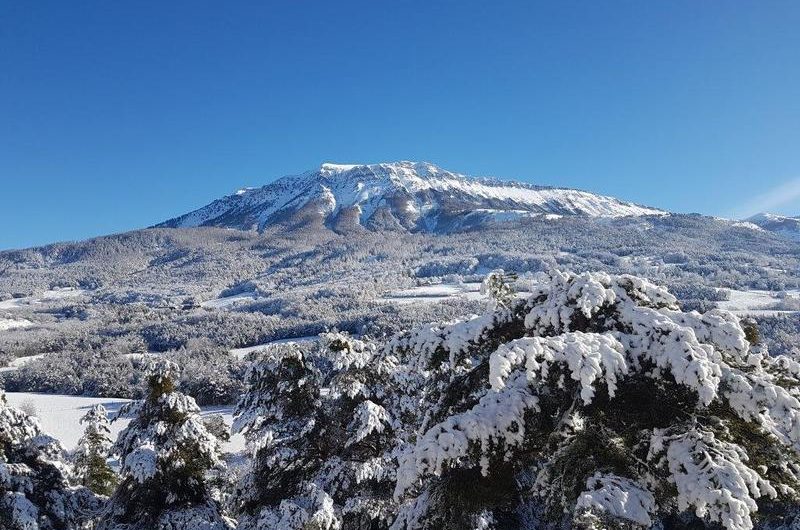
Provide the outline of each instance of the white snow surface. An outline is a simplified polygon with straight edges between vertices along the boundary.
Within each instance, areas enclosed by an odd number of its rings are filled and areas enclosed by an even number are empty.
[[[68,298],[82,296],[85,292],[84,290],[71,288],[60,288],[46,291],[40,294],[24,297],[7,299],[9,300],[0,301],[0,310],[11,310],[38,305],[49,302],[61,300]]]
[[[251,302],[258,299],[258,295],[253,292],[246,292],[229,296],[212,299],[205,301],[200,304],[201,307],[209,309],[228,309],[238,304],[243,303]]]
[[[5,331],[30,327],[34,325],[30,320],[24,319],[10,318],[0,317],[0,331]]]
[[[378,300],[386,303],[401,304],[433,303],[460,296],[473,300],[485,298],[480,292],[481,283],[477,282],[472,282],[468,283],[444,283],[440,284],[419,286],[411,288],[388,292]]]
[[[44,431],[59,440],[64,448],[71,451],[77,447],[78,441],[83,433],[83,427],[80,423],[80,419],[96,404],[100,404],[107,408],[110,417],[131,400],[120,398],[101,398],[52,394],[44,394],[20,392],[6,392],[6,397],[9,405],[16,408],[32,405]],[[201,408],[201,415],[221,414],[227,425],[231,426],[233,407],[220,407],[210,406]],[[245,446],[244,438],[240,435],[235,435],[223,448],[228,452],[235,453],[243,450]],[[111,438],[115,439],[121,430],[125,428],[130,422],[130,418],[122,418],[111,423]]]
[[[761,315],[765,316],[777,314],[784,314],[796,312],[792,310],[773,309],[783,301],[781,293],[773,291],[759,290],[743,290],[727,289],[729,296],[729,300],[721,301],[717,302],[717,306],[721,309],[729,311],[738,315]],[[800,298],[800,290],[790,290],[783,293],[787,298]]]
[[[243,359],[253,352],[266,349],[273,345],[284,344],[288,344],[309,343],[318,341],[320,336],[314,335],[310,335],[276,340],[261,344],[248,347],[236,348],[229,350],[230,354],[238,359]]]
[[[0,368],[0,373],[5,372],[16,370],[29,363],[44,356],[45,354],[38,354],[24,357],[19,357],[10,362],[8,366]]]

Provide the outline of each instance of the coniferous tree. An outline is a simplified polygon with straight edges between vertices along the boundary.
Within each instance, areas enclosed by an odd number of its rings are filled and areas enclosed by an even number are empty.
[[[381,404],[388,392],[383,385],[390,370],[386,364],[378,360],[374,346],[341,333],[328,333],[320,335],[319,347],[267,352],[249,372],[250,389],[240,403],[235,428],[245,433],[255,450],[253,462],[240,487],[241,528],[298,530],[308,528],[356,530],[386,528],[391,520],[393,505],[390,495],[394,477],[394,464],[390,452],[394,445],[391,417]]]
[[[319,424],[316,411],[320,408],[321,374],[318,367],[298,347],[286,352],[268,351],[250,369],[246,377],[249,387],[239,404],[233,427],[233,431],[244,433],[253,449],[252,461],[238,488],[235,500],[237,511],[241,513],[240,522],[246,528],[276,528],[279,524],[289,525],[289,518],[295,521],[317,517],[316,511],[326,512],[330,501],[325,492],[305,486],[306,481],[321,464],[321,458],[314,445],[318,440]],[[274,512],[292,501],[294,506],[283,511],[289,513],[280,524],[281,515]],[[304,495],[310,498],[304,507],[289,499]]]
[[[399,457],[395,498],[401,504],[393,529],[444,528],[717,528],[748,530],[754,527],[789,528],[792,519],[782,520],[798,506],[800,427],[800,366],[793,358],[765,356],[760,349],[751,349],[737,316],[715,309],[704,314],[680,311],[675,298],[664,289],[636,277],[589,273],[577,275],[555,272],[535,284],[531,295],[485,316],[450,325],[420,328],[389,345],[404,364],[397,372],[415,383],[412,394],[426,399],[411,401],[421,412],[409,415],[408,442]]]
[[[514,301],[514,291],[512,283],[517,280],[517,275],[513,273],[506,273],[502,268],[488,273],[481,285],[481,293],[489,297],[491,306],[496,307],[507,307]]]
[[[88,489],[81,487],[70,487],[68,480],[71,471],[64,457],[64,452],[59,442],[42,431],[37,420],[20,410],[7,405],[4,392],[0,389],[0,528],[7,530],[65,530],[81,528],[91,524],[92,518],[99,506],[99,500]]]
[[[84,433],[79,440],[73,459],[75,467],[75,474],[81,484],[89,488],[95,493],[108,496],[113,492],[118,481],[118,477],[108,464],[107,460],[112,444],[110,426],[106,409],[102,405],[98,404],[92,407],[79,421],[85,425]]]
[[[136,415],[126,429],[121,432],[112,452],[118,456],[121,463],[121,480],[101,518],[99,528],[103,530],[123,529],[128,530],[224,530],[232,527],[232,523],[222,512],[206,480],[208,471],[221,465],[219,440],[208,431],[199,415],[200,410],[193,399],[174,390],[177,366],[167,361],[156,359],[148,363],[148,394],[146,399],[131,406],[130,411]]]

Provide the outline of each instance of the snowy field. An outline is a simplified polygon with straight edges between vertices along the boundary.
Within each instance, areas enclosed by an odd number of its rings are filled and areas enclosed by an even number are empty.
[[[46,291],[39,295],[9,299],[0,302],[0,310],[11,310],[18,309],[45,303],[83,295],[85,291],[79,289],[69,288],[64,288],[60,289],[55,289]]]
[[[46,354],[38,354],[29,356],[16,358],[10,362],[8,366],[4,367],[0,367],[0,373],[5,372],[16,370],[28,363],[42,357],[42,356]]]
[[[94,405],[101,404],[108,410],[110,417],[130,400],[119,398],[100,398],[76,396],[10,392],[5,395],[11,407],[22,408],[28,412],[34,411],[46,433],[58,439],[67,450],[74,450],[83,431],[83,426],[79,422],[80,418]],[[202,408],[202,415],[221,414],[227,425],[231,425],[233,407],[210,406]],[[234,453],[242,451],[246,445],[242,435],[232,436],[230,441],[223,447],[226,452]],[[111,424],[112,438],[115,439],[119,432],[130,422],[130,418],[121,418]]]
[[[378,299],[378,301],[403,305],[408,304],[415,304],[436,303],[451,298],[458,297],[462,297],[469,300],[486,300],[487,296],[481,293],[481,282],[465,282],[463,283],[445,283],[420,286],[408,289],[393,291],[387,293],[382,297]],[[517,289],[517,295],[524,296],[530,293],[525,290]]]
[[[779,293],[774,291],[754,290],[747,291],[739,290],[727,290],[730,296],[729,300],[717,302],[718,307],[732,312],[739,315],[758,315],[762,316],[797,313],[797,310],[776,309],[783,299],[779,297]],[[794,290],[786,292],[787,297],[792,298],[800,297],[800,290]]]
[[[474,283],[446,283],[434,285],[419,286],[413,288],[389,292],[378,300],[383,302],[401,304],[434,303],[450,298],[458,296],[473,300],[477,300],[485,297],[480,292],[481,284],[477,282]]]
[[[277,340],[253,346],[233,349],[229,350],[230,354],[239,359],[243,359],[252,352],[266,348],[272,345],[283,344],[290,344],[312,342],[318,340],[318,335],[312,335],[310,336],[304,336]]]
[[[33,322],[26,319],[20,319],[12,318],[0,317],[0,331],[4,331],[29,327],[33,326]]]
[[[208,309],[228,309],[242,303],[247,303],[252,302],[258,299],[257,293],[250,292],[247,292],[229,296],[211,299],[201,303],[201,307]]]

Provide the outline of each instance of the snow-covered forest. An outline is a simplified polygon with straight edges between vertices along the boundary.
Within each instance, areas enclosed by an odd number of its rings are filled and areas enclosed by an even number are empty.
[[[636,276],[599,273],[572,274],[555,270],[525,277],[496,270],[484,276],[480,315],[444,322],[423,324],[385,337],[330,331],[313,340],[278,343],[249,354],[231,427],[218,415],[202,415],[196,400],[181,389],[185,368],[165,355],[141,354],[142,397],[111,414],[99,405],[88,407],[79,427],[85,431],[71,452],[43,431],[35,414],[0,401],[0,520],[2,528],[199,529],[630,528],[793,528],[800,520],[797,508],[800,473],[800,365],[792,355],[770,354],[755,325],[725,310],[684,311],[669,290]],[[231,434],[244,435],[247,447],[238,453],[223,449]],[[119,417],[130,420],[117,436],[110,434]]]
[[[12,529],[358,529],[519,528],[523,529],[678,528],[776,529],[796,526],[800,395],[800,250],[795,242],[746,224],[699,216],[673,214],[622,218],[534,217],[441,234],[385,229],[274,226],[260,232],[211,228],[156,228],[80,242],[0,253],[0,379],[6,392],[0,415],[0,527]]]
[[[474,293],[486,272],[500,268],[522,277],[554,268],[576,272],[589,270],[642,276],[670,288],[685,309],[707,310],[719,306],[758,320],[762,338],[775,353],[790,353],[796,346],[800,253],[796,243],[737,223],[700,216],[588,219],[577,216],[557,219],[531,219],[445,235],[361,230],[343,234],[328,229],[292,231],[269,229],[262,233],[211,228],[146,230],[87,241],[0,253],[0,365],[19,369],[0,371],[8,390],[135,398],[144,396],[145,386],[139,367],[142,353],[158,353],[181,365],[190,376],[182,378],[178,387],[204,404],[233,404],[240,390],[246,365],[229,352],[332,330],[383,337],[425,322],[458,318],[481,310]]]

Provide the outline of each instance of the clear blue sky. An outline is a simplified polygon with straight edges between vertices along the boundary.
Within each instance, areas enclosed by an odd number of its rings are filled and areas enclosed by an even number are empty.
[[[800,215],[800,2],[680,1],[487,2],[483,1],[245,2],[192,1],[114,2],[0,2],[0,248],[22,247],[143,227],[200,206],[239,187],[264,184],[281,175],[300,172],[325,162],[372,162],[406,159],[431,161],[451,170],[581,188],[678,211],[731,216],[763,208]]]

